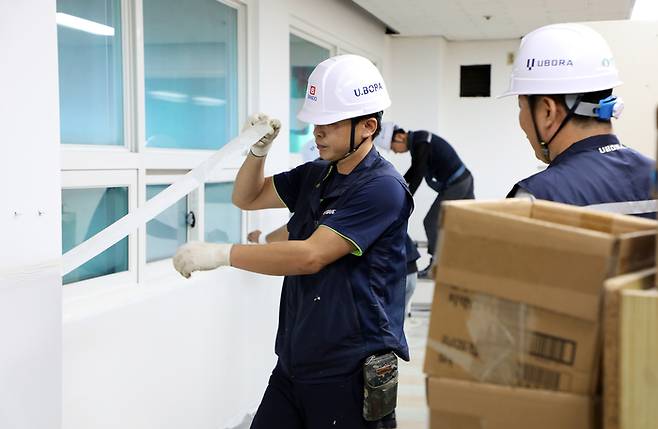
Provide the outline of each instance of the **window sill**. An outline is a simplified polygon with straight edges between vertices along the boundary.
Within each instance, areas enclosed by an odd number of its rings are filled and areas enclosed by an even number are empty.
[[[127,275],[106,276],[101,278],[64,286],[63,299],[63,324],[71,323],[94,317],[124,307],[153,299],[185,288],[189,288],[201,283],[212,274],[208,272],[195,273],[190,279],[185,279],[172,268],[171,259],[151,263],[147,266],[145,278],[139,284]],[[218,270],[228,270],[233,268],[223,267]]]

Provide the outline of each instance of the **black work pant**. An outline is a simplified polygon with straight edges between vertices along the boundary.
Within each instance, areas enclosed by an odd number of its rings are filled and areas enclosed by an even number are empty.
[[[263,398],[252,423],[250,429],[375,429],[378,422],[368,422],[362,417],[363,407],[363,372],[361,368],[355,373],[340,380],[325,382],[305,382],[292,379],[283,372],[277,364],[271,376]]]
[[[426,233],[428,245],[428,253],[434,258],[436,249],[436,245],[438,234],[438,229],[441,203],[444,201],[466,199],[474,199],[474,189],[473,178],[470,171],[466,170],[457,180],[449,185],[441,192],[437,196],[430,208],[423,221],[424,228]]]

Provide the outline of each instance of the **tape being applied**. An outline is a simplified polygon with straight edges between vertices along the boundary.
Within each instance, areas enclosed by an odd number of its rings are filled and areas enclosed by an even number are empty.
[[[222,167],[234,157],[241,155],[246,146],[254,143],[273,130],[267,123],[261,123],[247,130],[221,148],[204,162],[189,172],[153,198],[147,201],[145,205],[128,214],[92,237],[65,253],[62,257],[62,275],[67,274],[105,250],[153,218],[204,183],[212,171]]]

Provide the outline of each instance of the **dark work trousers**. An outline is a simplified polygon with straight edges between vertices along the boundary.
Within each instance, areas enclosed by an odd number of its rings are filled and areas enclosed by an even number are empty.
[[[435,248],[437,242],[440,208],[442,201],[466,199],[474,199],[474,189],[473,178],[470,171],[466,170],[457,180],[449,185],[441,192],[440,192],[431,206],[423,221],[424,227],[428,241],[428,253],[434,258],[436,249]]]
[[[292,379],[283,372],[277,364],[271,376],[263,398],[251,425],[252,429],[376,429],[378,422],[368,422],[363,417],[363,369],[341,380],[325,382],[303,382]]]

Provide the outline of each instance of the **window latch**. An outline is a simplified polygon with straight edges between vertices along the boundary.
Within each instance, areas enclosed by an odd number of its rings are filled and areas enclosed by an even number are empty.
[[[195,215],[193,211],[191,211],[186,214],[186,223],[189,227],[194,228],[196,224],[196,219]]]

